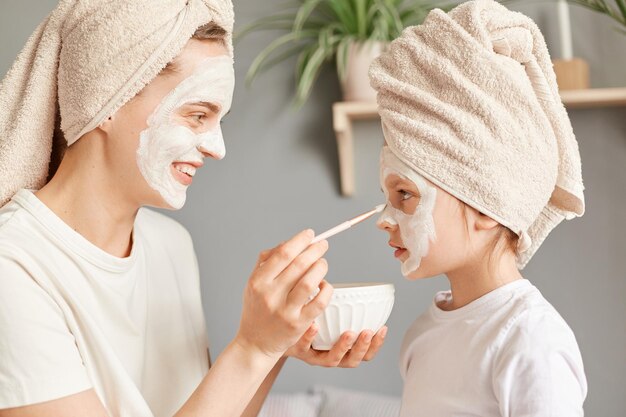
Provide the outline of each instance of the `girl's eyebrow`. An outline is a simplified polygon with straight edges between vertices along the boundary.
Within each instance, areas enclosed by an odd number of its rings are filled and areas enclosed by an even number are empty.
[[[409,192],[415,193],[419,196],[421,196],[421,192],[419,188],[416,184],[406,178],[398,176],[400,177],[393,179],[390,185],[390,188],[400,188],[404,189]]]
[[[391,187],[389,188],[394,188],[401,184],[405,181],[404,178],[398,176],[398,177],[392,180],[390,185]]]

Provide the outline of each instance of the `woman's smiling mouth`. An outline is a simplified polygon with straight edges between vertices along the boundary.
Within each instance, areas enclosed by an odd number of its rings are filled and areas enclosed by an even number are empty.
[[[193,178],[196,173],[197,169],[201,167],[203,163],[187,162],[173,162],[171,168],[172,174],[177,181],[186,186],[192,185]]]

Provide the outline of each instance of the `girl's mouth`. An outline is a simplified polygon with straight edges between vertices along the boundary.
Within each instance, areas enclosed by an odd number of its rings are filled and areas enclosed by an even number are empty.
[[[407,249],[403,248],[399,248],[401,249],[397,249],[394,253],[394,256],[395,258],[399,258],[407,252]]]
[[[396,249],[394,253],[394,257],[398,258],[402,257],[406,252],[407,254],[407,249],[390,241],[389,244],[392,248]]]

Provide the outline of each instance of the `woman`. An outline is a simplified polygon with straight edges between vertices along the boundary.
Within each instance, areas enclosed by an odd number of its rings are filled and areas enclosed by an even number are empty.
[[[294,356],[314,365],[352,367],[373,357],[383,341],[382,333],[345,334],[332,350],[323,354],[309,348],[315,332],[312,322],[328,303],[333,288],[325,282],[327,242],[311,245],[313,231],[305,230],[283,244],[262,253],[246,287],[241,324],[236,337],[209,368],[206,332],[200,299],[197,263],[189,233],[173,220],[141,207],[181,208],[194,175],[205,161],[219,160],[226,154],[219,122],[230,109],[234,85],[231,37],[233,22],[232,4],[225,0],[108,1],[63,0],[35,32],[0,86],[0,169],[2,173],[0,231],[0,416],[62,415],[67,416],[223,416],[256,415],[287,356]],[[309,302],[309,296],[319,286],[319,294]]]

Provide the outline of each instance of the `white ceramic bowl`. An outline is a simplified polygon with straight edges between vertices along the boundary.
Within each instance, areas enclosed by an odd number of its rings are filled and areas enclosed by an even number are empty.
[[[394,302],[395,285],[388,283],[346,283],[344,284],[333,284],[334,290],[330,303],[324,311],[316,320],[318,327],[318,332],[312,344],[313,349],[320,350],[330,350],[344,332],[352,331],[358,334],[364,330],[370,330],[377,332],[386,322],[391,312]]]

